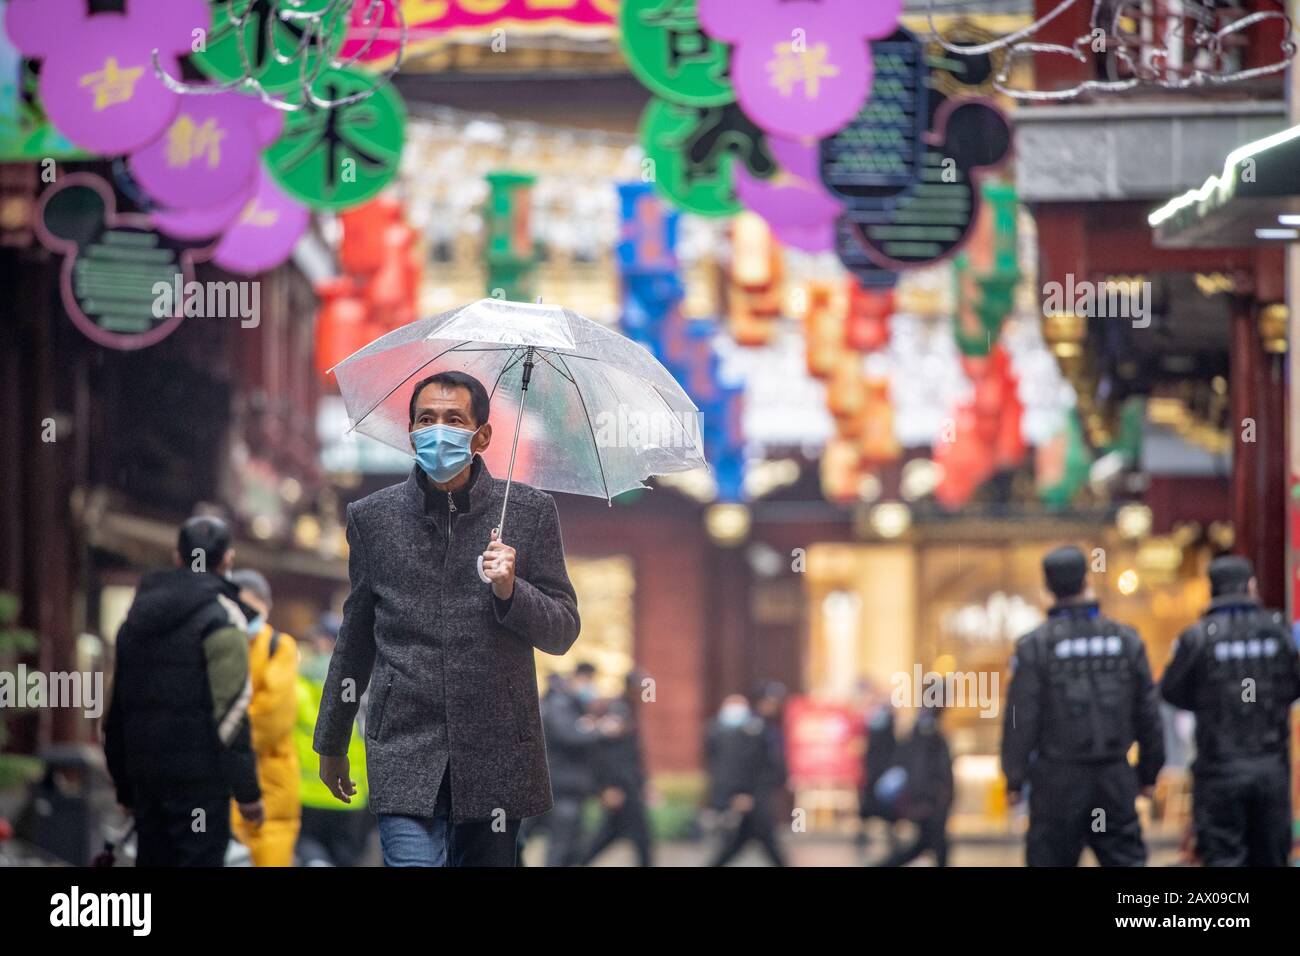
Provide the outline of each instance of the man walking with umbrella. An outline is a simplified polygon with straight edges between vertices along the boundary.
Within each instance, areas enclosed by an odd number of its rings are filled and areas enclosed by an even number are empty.
[[[552,803],[532,651],[564,654],[577,638],[580,624],[575,595],[567,574],[557,512],[551,496],[519,482],[510,487],[511,546],[501,541],[500,516],[508,484],[491,476],[480,455],[491,442],[490,397],[478,378],[449,370],[420,380],[409,392],[409,440],[418,462],[407,479],[347,507],[350,590],[322,698],[313,747],[321,756],[321,777],[337,798],[348,803],[354,791],[346,754],[361,691],[370,686],[366,728],[371,810],[378,815],[383,856],[387,865],[515,865],[519,820],[547,811]]]

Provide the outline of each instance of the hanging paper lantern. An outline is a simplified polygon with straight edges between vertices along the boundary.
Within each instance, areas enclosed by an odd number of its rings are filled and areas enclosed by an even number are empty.
[[[357,276],[368,275],[378,270],[384,261],[385,249],[383,241],[384,231],[389,225],[400,222],[402,215],[401,204],[392,196],[381,196],[371,201],[341,213],[339,219],[342,230],[342,238],[338,250],[339,263],[342,270],[349,275]]]
[[[897,460],[903,451],[895,435],[893,409],[889,399],[889,382],[887,378],[868,378],[865,384],[863,408],[860,416],[861,426],[859,430],[859,451],[864,463],[881,464]]]
[[[372,325],[368,320],[369,310],[364,300],[357,295],[355,285],[350,279],[344,278],[319,285],[316,291],[321,300],[317,323],[316,346],[316,369],[323,378],[329,379],[328,371],[340,362],[365,346],[377,336],[372,334]]]
[[[808,292],[808,302],[804,317],[804,326],[807,367],[810,375],[824,380],[832,374],[837,357],[843,352],[843,316],[838,314],[834,306],[831,289],[823,283],[810,284]]]
[[[1077,410],[1071,408],[1064,417],[1060,428],[1050,441],[1038,447],[1035,458],[1036,482],[1039,497],[1049,508],[1065,508],[1086,484],[1092,460],[1083,432]]]
[[[820,480],[823,497],[830,501],[847,502],[856,500],[858,496],[858,485],[861,478],[860,459],[856,443],[848,439],[833,438],[825,445],[820,461]]]
[[[750,298],[739,291],[728,299],[728,332],[738,345],[753,347],[765,346],[770,343],[775,332],[776,324],[770,317],[756,314],[751,304]]]
[[[827,389],[827,408],[838,419],[856,421],[864,407],[865,383],[862,360],[861,356],[855,352],[841,351],[835,359]]]
[[[945,509],[954,510],[967,503],[981,484],[993,473],[994,464],[987,444],[977,437],[978,416],[972,403],[958,408],[954,420],[953,440],[948,441],[944,435],[933,446],[933,460],[943,468],[943,476],[935,490],[935,498]]]
[[[885,347],[889,340],[889,320],[894,311],[895,296],[892,289],[868,289],[851,275],[848,279],[848,309],[845,326],[845,343],[848,348],[859,351],[875,351]]]
[[[414,239],[412,230],[405,223],[393,223],[385,228],[382,235],[382,245],[384,249],[383,263],[371,278],[367,287],[367,298],[375,321],[388,330],[402,324],[403,313],[412,301],[413,291],[410,287],[411,273],[407,265],[410,258]]]

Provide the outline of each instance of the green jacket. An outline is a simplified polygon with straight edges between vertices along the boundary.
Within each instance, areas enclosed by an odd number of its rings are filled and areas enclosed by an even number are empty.
[[[320,778],[319,756],[313,749],[313,737],[323,690],[323,681],[300,673],[297,683],[298,710],[294,736],[300,762],[301,782],[301,801],[303,806],[321,809],[349,811],[366,809],[368,801],[368,791],[364,742],[360,733],[353,733],[348,752],[351,776],[357,787],[357,793],[350,804],[345,804],[333,796]]]

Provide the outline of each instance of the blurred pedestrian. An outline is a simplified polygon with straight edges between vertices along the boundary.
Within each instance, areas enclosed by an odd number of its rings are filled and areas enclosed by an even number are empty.
[[[602,810],[601,821],[583,859],[584,866],[589,864],[614,842],[624,838],[632,843],[641,867],[653,866],[651,834],[645,799],[646,781],[639,726],[633,704],[638,685],[634,673],[628,677],[623,697],[598,703],[603,704],[597,715],[597,729],[601,736],[593,749],[595,769],[595,784]]]
[[[764,681],[759,684],[753,695],[753,708],[756,715],[762,719],[766,754],[764,783],[776,806],[783,804],[788,775],[785,747],[785,738],[783,720],[785,699],[787,695],[785,686],[778,681]]]
[[[1179,636],[1161,683],[1161,693],[1172,705],[1195,713],[1196,758],[1193,767],[1193,812],[1197,855],[1206,866],[1286,866],[1290,848],[1292,818],[1289,775],[1289,715],[1292,702],[1300,696],[1300,658],[1283,613],[1261,607],[1252,565],[1245,557],[1227,556],[1214,559],[1209,568],[1212,600],[1201,618]]]
[[[232,807],[232,829],[236,838],[248,847],[254,866],[292,866],[300,823],[299,760],[293,737],[298,709],[297,694],[298,650],[294,639],[271,626],[272,593],[268,580],[255,570],[243,569],[231,573],[230,579],[239,589],[241,603],[255,612],[248,624],[250,673],[252,684],[252,697],[248,712],[253,746],[265,809],[266,820],[257,828],[239,818],[237,807]]]
[[[946,867],[948,856],[947,824],[954,794],[954,785],[950,752],[940,724],[941,711],[940,707],[923,707],[918,714],[908,739],[897,753],[895,765],[905,772],[902,798],[897,812],[890,815],[911,821],[917,830],[910,841],[897,844],[879,865],[885,867],[900,867],[927,852],[933,853],[936,866]]]
[[[500,541],[498,528],[507,483],[490,475],[481,456],[491,443],[490,398],[482,383],[464,372],[447,371],[420,380],[409,393],[408,431],[417,462],[407,479],[350,504],[347,509],[350,590],[322,698],[314,743],[326,785],[345,804],[356,794],[347,753],[362,689],[371,686],[366,725],[371,810],[377,814],[384,863],[397,866],[516,866],[520,821],[551,808],[551,791],[536,686],[535,649],[560,656],[577,638],[580,625],[574,590],[568,578],[555,502],[548,494],[516,481],[511,487],[512,546]]]
[[[355,782],[356,792],[350,803],[342,803],[335,798],[320,777],[319,758],[311,746],[336,631],[330,633],[322,628],[302,649],[297,686],[297,714],[294,737],[300,763],[300,786],[302,805],[302,824],[296,853],[304,865],[351,867],[361,863],[374,818],[369,812],[363,727],[352,734],[348,749],[349,771]]]
[[[536,824],[536,828],[545,830],[548,835],[545,865],[549,867],[573,866],[582,863],[582,821],[585,802],[595,791],[594,750],[601,738],[595,719],[588,711],[596,698],[595,667],[582,661],[567,679],[552,674],[541,707],[554,805]]]
[[[1139,794],[1150,798],[1164,758],[1163,727],[1145,648],[1136,631],[1103,615],[1087,579],[1086,556],[1076,547],[1061,547],[1047,554],[1042,561],[1046,585],[1056,600],[1044,623],[1018,640],[1011,665],[1012,675],[1006,703],[1001,754],[1009,804],[1017,804],[1026,785],[1030,786],[1027,861],[1029,866],[1075,866],[1086,843],[1103,866],[1142,866],[1148,857],[1135,804]],[[1137,768],[1130,765],[1126,755],[1136,740],[1139,750]]]
[[[885,827],[890,851],[896,850],[898,842],[894,828],[897,818],[892,808],[877,796],[876,791],[883,774],[897,763],[898,755],[894,711],[888,697],[873,692],[871,696],[874,706],[868,713],[866,724],[866,740],[861,788],[859,792],[859,816],[862,826],[858,843],[866,845],[866,827],[871,819],[881,820]]]
[[[710,774],[710,807],[718,814],[721,821],[722,840],[710,866],[723,866],[735,857],[749,841],[757,842],[774,865],[785,866],[785,859],[774,833],[771,784],[777,772],[771,765],[771,754],[764,719],[753,711],[744,695],[733,694],[726,697],[708,734],[707,751]]]
[[[247,630],[249,609],[240,605],[238,587],[226,578],[235,557],[228,525],[216,517],[193,517],[179,530],[173,569],[144,577],[117,637],[113,697],[106,720],[105,752],[119,803],[134,815],[138,866],[222,866],[230,839],[230,799],[235,798],[237,814],[253,828],[264,823],[264,810],[251,741],[247,709],[252,695]]]

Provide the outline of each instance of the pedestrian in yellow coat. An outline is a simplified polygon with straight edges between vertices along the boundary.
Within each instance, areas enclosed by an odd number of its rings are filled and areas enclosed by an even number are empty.
[[[293,638],[272,628],[268,622],[272,602],[269,584],[260,573],[250,570],[235,571],[230,578],[241,589],[241,601],[258,613],[249,623],[249,668],[253,694],[249,710],[253,746],[265,809],[265,822],[257,827],[248,824],[236,813],[231,817],[234,836],[249,849],[254,866],[292,866],[301,817],[299,758],[294,740],[297,707],[298,648]]]

